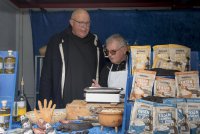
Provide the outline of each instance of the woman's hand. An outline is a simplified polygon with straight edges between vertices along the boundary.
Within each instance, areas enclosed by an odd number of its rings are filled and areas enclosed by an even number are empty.
[[[91,87],[101,87],[98,82],[94,79],[93,78]]]

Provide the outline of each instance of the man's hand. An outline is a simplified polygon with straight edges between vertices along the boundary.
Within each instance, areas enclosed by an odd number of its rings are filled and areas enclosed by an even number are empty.
[[[56,105],[55,103],[52,107],[52,101],[51,99],[48,105],[48,108],[47,105],[47,101],[48,100],[44,99],[44,107],[42,107],[42,105],[41,101],[38,101],[39,111],[38,113],[37,111],[34,107],[34,113],[38,121],[39,118],[40,120],[40,118],[49,123],[51,123],[51,121],[55,107],[56,107]]]
[[[101,87],[98,82],[94,79],[93,78],[91,87]]]

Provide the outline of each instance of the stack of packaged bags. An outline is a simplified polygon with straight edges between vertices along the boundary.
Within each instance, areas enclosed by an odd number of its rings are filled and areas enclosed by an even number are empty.
[[[165,45],[157,45],[153,47],[153,55],[151,52],[151,47],[147,45],[145,46],[131,46],[132,66],[131,64],[133,78],[131,91],[128,99],[134,102],[131,112],[128,133],[137,133],[170,134],[179,134],[177,133],[186,134],[191,134],[189,133],[200,134],[200,100],[199,77],[199,72],[195,70],[191,71],[191,66],[190,62],[191,58],[191,52],[190,48],[181,45],[171,44]],[[150,66],[152,63],[152,67]]]
[[[132,108],[128,132],[133,133],[148,134],[199,134],[200,132],[200,99],[198,98],[186,98],[188,99],[182,98],[169,98],[152,97],[148,97],[144,98],[135,100],[134,107]]]

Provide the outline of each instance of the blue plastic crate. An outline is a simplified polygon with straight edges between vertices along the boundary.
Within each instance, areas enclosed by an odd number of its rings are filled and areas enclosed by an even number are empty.
[[[7,106],[11,108],[11,113],[10,120],[9,129],[11,129],[12,123],[12,109],[15,96],[16,88],[16,79],[17,75],[18,61],[18,52],[14,51],[13,50],[13,55],[16,57],[15,70],[14,74],[0,74],[0,101],[6,99],[8,101]],[[6,51],[0,51],[0,55],[3,59],[4,58],[8,55],[8,52]],[[0,106],[1,108],[1,103]]]

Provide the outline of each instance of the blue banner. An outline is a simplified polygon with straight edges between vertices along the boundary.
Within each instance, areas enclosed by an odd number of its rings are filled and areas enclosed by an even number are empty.
[[[189,47],[193,50],[198,51],[200,50],[200,24],[199,26],[200,18],[200,9],[194,10],[133,10],[93,10],[89,11],[91,18],[91,32],[96,33],[99,37],[102,43],[104,44],[106,38],[112,34],[118,33],[125,37],[129,44],[131,45],[135,43],[139,45],[149,45],[168,44],[170,43],[184,45]],[[39,54],[39,48],[45,45],[48,41],[51,36],[56,33],[61,31],[69,25],[69,20],[71,15],[71,11],[30,11],[34,50],[35,55]]]

